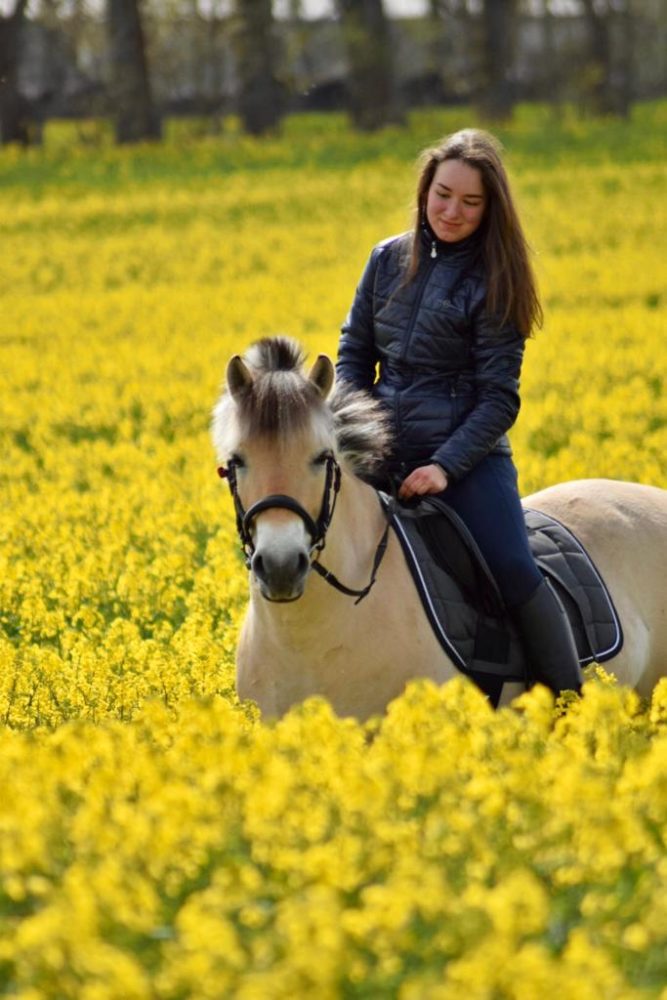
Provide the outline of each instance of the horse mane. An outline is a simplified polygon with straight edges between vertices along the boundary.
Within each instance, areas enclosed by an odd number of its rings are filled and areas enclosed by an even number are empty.
[[[229,391],[224,394],[214,410],[212,431],[219,454],[224,452],[225,428],[229,426],[230,406],[234,409],[244,433],[250,436],[285,437],[303,430],[317,413],[329,420],[334,434],[338,456],[345,461],[356,475],[362,476],[375,473],[384,464],[390,445],[389,422],[383,408],[368,393],[355,389],[345,382],[337,382],[331,395],[325,401],[305,371],[306,355],[300,344],[290,337],[278,336],[259,339],[249,347],[242,358],[253,376],[251,385],[233,400]]]
[[[362,477],[375,474],[381,470],[386,461],[391,448],[391,434],[389,418],[384,408],[368,392],[356,389],[348,383],[337,381],[329,401],[329,405],[334,421],[334,430],[339,454],[349,465],[355,474]]]

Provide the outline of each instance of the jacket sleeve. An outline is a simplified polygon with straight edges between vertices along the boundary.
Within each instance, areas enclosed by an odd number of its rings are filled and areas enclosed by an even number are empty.
[[[378,356],[375,344],[373,307],[373,295],[375,278],[380,248],[375,248],[371,254],[360,280],[351,308],[341,330],[336,369],[336,378],[349,383],[358,389],[370,390],[373,386]]]
[[[501,326],[484,312],[480,305],[473,321],[473,354],[476,403],[469,414],[432,456],[432,460],[442,466],[452,479],[459,480],[494,448],[499,439],[514,423],[520,410],[519,381],[525,345],[524,337],[512,326]]]

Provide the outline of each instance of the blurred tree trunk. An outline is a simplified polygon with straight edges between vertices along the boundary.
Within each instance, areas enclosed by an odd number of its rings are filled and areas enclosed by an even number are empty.
[[[632,78],[634,23],[627,0],[620,6],[612,7],[608,2],[602,9],[591,0],[583,0],[585,15],[589,36],[590,67],[591,71],[590,100],[593,111],[600,114],[611,114],[628,117],[634,89]],[[617,19],[617,46],[614,45],[614,19]]]
[[[25,17],[27,0],[17,0],[13,12],[7,16],[0,15],[0,144],[6,144],[17,141],[27,146],[29,139],[29,134],[25,114],[25,103],[18,91],[18,64],[20,36]]]
[[[429,0],[426,16],[428,20],[430,39],[427,49],[428,57],[428,71],[434,74],[441,74],[443,61],[443,55],[445,51],[445,30],[444,26],[445,4],[442,0]]]
[[[338,7],[349,64],[349,83],[352,121],[356,128],[369,131],[391,124],[403,124],[404,118],[397,99],[389,24],[385,16],[381,0],[337,0]]]
[[[514,108],[514,89],[511,76],[512,70],[516,28],[515,19],[515,0],[484,0],[483,13],[483,84],[480,104],[484,116],[494,121],[502,121],[510,118]]]
[[[161,138],[160,120],[152,101],[145,47],[144,35],[139,6],[141,0],[107,0],[107,21],[111,66],[111,93],[115,115],[115,133],[117,143],[129,143]]]
[[[447,61],[447,38],[445,24],[445,17],[449,12],[446,5],[445,0],[429,0],[427,11],[428,26],[430,38],[427,44],[427,77],[432,79],[434,88],[433,103],[441,103],[444,97],[444,87],[445,69]]]
[[[236,48],[238,59],[239,85],[238,106],[244,129],[251,134],[259,135],[278,129],[284,110],[284,94],[276,73],[276,47],[271,0],[236,0],[237,17]]]
[[[589,95],[593,110],[597,113],[606,113],[610,110],[609,105],[609,81],[611,50],[611,44],[607,11],[598,14],[593,0],[583,0],[583,4],[589,40],[589,64],[590,76]]]
[[[616,113],[625,118],[629,117],[631,109],[635,96],[635,83],[634,70],[636,17],[631,8],[631,0],[625,0],[619,13],[620,23],[620,40],[618,66],[618,85],[616,89]]]
[[[550,103],[556,119],[561,117],[562,108],[561,99],[562,83],[559,65],[556,37],[556,23],[549,0],[545,0],[542,16],[543,38],[543,51],[542,70],[540,82],[540,99],[546,100]]]

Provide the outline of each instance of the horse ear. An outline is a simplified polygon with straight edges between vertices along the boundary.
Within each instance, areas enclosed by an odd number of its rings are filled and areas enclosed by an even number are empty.
[[[334,383],[334,367],[329,357],[325,355],[321,354],[314,363],[308,375],[310,381],[313,382],[323,398],[327,397]]]
[[[227,367],[226,376],[227,386],[230,393],[233,398],[237,398],[239,394],[244,392],[251,387],[253,380],[250,370],[243,360],[240,355],[234,355],[230,360]]]

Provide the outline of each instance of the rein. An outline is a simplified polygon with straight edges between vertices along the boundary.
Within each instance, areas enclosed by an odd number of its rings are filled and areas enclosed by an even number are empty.
[[[319,557],[326,544],[326,537],[334,512],[341,483],[341,469],[332,452],[326,458],[327,467],[322,501],[319,514],[316,521],[295,498],[282,494],[271,494],[257,501],[245,511],[238,491],[237,474],[238,462],[232,459],[227,466],[217,468],[218,475],[228,482],[235,509],[237,530],[244,554],[246,567],[250,570],[255,548],[251,533],[252,523],[258,514],[268,509],[286,509],[296,514],[302,519],[311,539],[310,551],[311,559],[311,568],[329,584],[343,594],[357,598],[355,606],[372,590],[387,547],[389,528],[388,521],[375,553],[369,583],[362,589],[350,588],[340,582],[334,574],[321,565]]]

